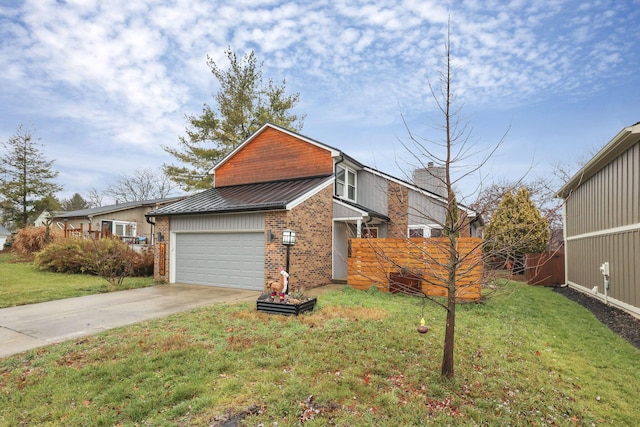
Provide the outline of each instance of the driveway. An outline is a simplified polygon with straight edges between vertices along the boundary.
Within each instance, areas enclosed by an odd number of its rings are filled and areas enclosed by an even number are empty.
[[[216,303],[225,303],[256,300],[261,293],[254,291],[195,285],[171,284],[74,298],[0,309],[0,357],[5,357],[38,347],[101,332],[110,329],[172,314]]]

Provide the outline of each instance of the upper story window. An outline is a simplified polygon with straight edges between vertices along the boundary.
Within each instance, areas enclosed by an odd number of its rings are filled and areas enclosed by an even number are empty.
[[[338,196],[356,202],[356,175],[355,171],[345,166],[339,165],[338,164],[336,172],[336,195]]]

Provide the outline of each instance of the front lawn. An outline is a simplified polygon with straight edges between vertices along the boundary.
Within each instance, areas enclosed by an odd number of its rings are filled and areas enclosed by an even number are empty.
[[[601,324],[584,308],[549,289],[511,283],[485,304],[458,305],[456,348],[456,379],[444,382],[439,375],[444,327],[444,310],[410,297],[349,289],[320,295],[315,312],[294,318],[255,312],[255,303],[213,306],[42,348],[0,360],[0,425],[171,425],[222,426],[225,420],[241,421],[239,425],[290,426],[422,426],[426,425],[479,426],[624,426],[637,424],[637,401],[640,388],[640,352]],[[423,314],[431,331],[418,335],[416,327]]]
[[[64,274],[41,271],[35,268],[32,263],[22,262],[17,262],[15,255],[11,253],[0,253],[0,308],[41,302],[99,293],[108,292],[108,283],[103,279],[97,276],[73,274]],[[130,289],[154,285],[153,277],[126,278],[121,289]]]

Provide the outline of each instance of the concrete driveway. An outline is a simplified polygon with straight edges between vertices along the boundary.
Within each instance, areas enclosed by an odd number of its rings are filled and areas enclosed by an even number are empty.
[[[0,309],[0,357],[5,357],[38,347],[101,332],[109,329],[160,317],[210,304],[246,301],[256,301],[260,292],[207,286],[172,284],[81,297],[28,305]]]

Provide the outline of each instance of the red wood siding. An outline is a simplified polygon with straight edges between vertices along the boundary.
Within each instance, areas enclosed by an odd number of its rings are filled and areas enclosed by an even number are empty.
[[[215,186],[219,187],[269,181],[315,176],[333,173],[333,163],[330,152],[273,128],[267,128],[246,145],[231,158],[217,169],[215,173]]]

